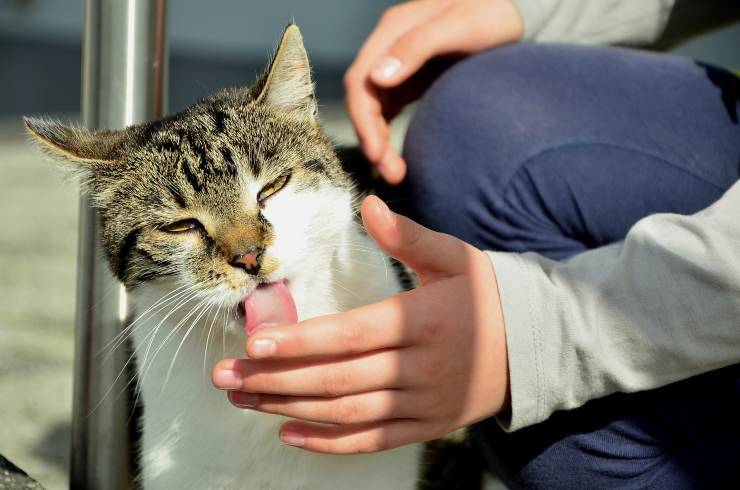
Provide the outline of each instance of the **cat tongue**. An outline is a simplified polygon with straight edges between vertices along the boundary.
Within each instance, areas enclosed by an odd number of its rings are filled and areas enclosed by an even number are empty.
[[[283,281],[260,285],[253,293],[244,300],[245,320],[245,329],[248,336],[259,329],[264,327],[297,322],[297,315],[296,306],[291,294]]]

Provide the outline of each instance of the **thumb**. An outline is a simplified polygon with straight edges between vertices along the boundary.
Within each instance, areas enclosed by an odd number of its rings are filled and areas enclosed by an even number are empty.
[[[447,53],[458,45],[453,31],[456,27],[445,20],[444,14],[439,16],[421,24],[402,35],[388,50],[385,55],[373,67],[370,73],[371,80],[379,87],[388,88],[398,86],[413,75],[428,61],[435,56]]]
[[[370,235],[384,252],[402,262],[421,276],[450,276],[465,273],[469,268],[470,256],[477,251],[474,247],[452,236],[430,230],[407,218],[392,212],[382,200],[375,196],[367,196],[360,207],[364,225]]]

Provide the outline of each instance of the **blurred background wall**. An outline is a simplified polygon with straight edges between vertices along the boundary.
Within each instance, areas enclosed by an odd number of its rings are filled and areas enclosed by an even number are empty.
[[[395,1],[389,0],[322,0],[294,1],[287,0],[259,1],[221,0],[217,1],[175,0],[168,3],[170,54],[170,110],[177,110],[220,87],[249,84],[264,66],[275,46],[284,25],[292,19],[301,27],[315,72],[320,100],[341,98],[341,78],[344,70],[382,12]],[[81,0],[0,0],[0,58],[2,65],[0,79],[0,113],[75,112],[79,110],[80,49],[82,6]]]
[[[175,111],[220,87],[250,83],[262,68],[273,49],[283,26],[292,18],[301,26],[316,75],[319,99],[326,102],[342,97],[341,76],[381,13],[395,1],[389,0],[283,0],[261,1],[223,0],[216,1],[176,0],[169,2],[170,66],[170,109]],[[82,0],[0,0],[0,114],[51,112],[77,112],[79,108],[80,48]],[[675,52],[709,62],[740,69],[740,26],[735,26],[680,46]]]

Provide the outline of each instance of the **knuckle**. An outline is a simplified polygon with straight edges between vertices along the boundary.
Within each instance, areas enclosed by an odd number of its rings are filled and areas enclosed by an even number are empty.
[[[359,417],[359,410],[357,404],[354,402],[343,398],[337,400],[336,405],[330,417],[332,423],[340,425],[350,424],[356,422]]]
[[[345,73],[343,77],[343,85],[345,89],[349,89],[354,87],[358,78],[357,74],[356,69],[354,65],[348,69]]]
[[[280,383],[276,380],[274,376],[264,374],[260,375],[256,375],[245,379],[243,389],[243,391],[248,391],[258,393],[276,393],[280,391]]]
[[[422,226],[410,223],[406,223],[404,241],[406,247],[414,247],[418,246],[421,242],[423,238],[423,231]]]
[[[447,398],[438,390],[434,389],[432,390],[428,390],[421,399],[419,404],[420,412],[425,414],[424,419],[428,419],[433,417],[433,415],[439,411],[441,407],[446,405],[448,401]]]
[[[432,357],[422,360],[419,367],[419,370],[425,380],[437,382],[444,373],[443,372],[446,363],[444,362],[436,356],[432,356]]]
[[[390,21],[398,17],[402,10],[400,5],[394,5],[385,10],[380,19],[380,22],[383,23]]]
[[[355,325],[350,325],[341,329],[340,346],[344,352],[354,353],[362,350],[365,338],[365,330]]]
[[[419,48],[428,44],[429,42],[428,36],[420,29],[412,29],[399,38],[396,44],[398,46],[402,46],[406,50],[418,51]]]
[[[337,369],[333,370],[330,370],[325,373],[322,383],[322,390],[324,395],[330,397],[339,396],[344,394],[348,383],[345,371],[341,369]]]
[[[372,453],[381,451],[387,448],[385,443],[383,439],[379,436],[372,435],[367,437],[361,442],[357,443],[357,453]]]
[[[419,332],[420,340],[426,341],[430,341],[437,340],[441,336],[442,326],[441,322],[437,319],[433,318],[429,318],[424,322],[420,325]]]

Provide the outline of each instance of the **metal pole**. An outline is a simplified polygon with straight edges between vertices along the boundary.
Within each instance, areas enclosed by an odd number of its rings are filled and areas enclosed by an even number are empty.
[[[80,202],[76,336],[70,482],[71,489],[111,490],[131,488],[131,454],[128,423],[132,422],[125,374],[118,377],[127,359],[125,349],[120,349],[111,357],[99,354],[120,331],[127,319],[125,292],[109,271],[104,261],[98,231],[98,219],[86,196],[82,196]],[[82,123],[89,128],[120,128],[160,117],[164,114],[166,102],[167,56],[165,30],[165,14],[166,0],[85,0],[83,45],[82,102]]]

